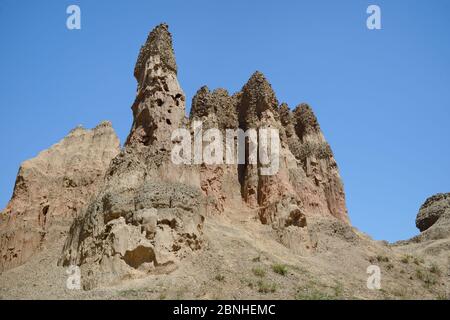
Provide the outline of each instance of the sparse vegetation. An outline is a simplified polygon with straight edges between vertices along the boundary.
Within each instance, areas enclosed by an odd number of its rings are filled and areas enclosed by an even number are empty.
[[[180,288],[179,288],[176,293],[175,300],[179,300],[183,299],[187,290],[188,289],[184,286]]]
[[[424,278],[424,272],[423,274],[422,270],[418,269],[416,271],[416,278],[420,280],[423,280]]]
[[[265,272],[261,267],[256,267],[252,269],[253,274],[258,277],[264,277],[266,273]]]
[[[425,286],[428,287],[434,286],[437,282],[437,278],[436,275],[420,269],[417,269],[416,272],[416,278],[424,282]]]
[[[386,269],[388,270],[392,270],[394,267],[395,266],[391,263],[390,263],[386,265]]]
[[[405,255],[401,258],[401,262],[405,264],[408,264],[409,263],[411,258],[413,258],[409,255]]]
[[[214,279],[217,281],[222,282],[225,280],[225,276],[221,274],[217,274]]]
[[[441,275],[441,271],[439,267],[436,263],[434,263],[430,266],[429,270],[430,272],[439,276]]]
[[[287,269],[286,265],[280,264],[275,264],[272,266],[272,270],[276,273],[284,276],[287,275],[288,270]]]
[[[260,279],[257,283],[258,287],[258,292],[263,293],[274,293],[276,290],[276,284],[272,283],[273,284],[270,284],[261,280]]]
[[[394,296],[401,298],[405,298],[407,295],[407,289],[404,287],[400,287],[395,289],[394,289],[391,291]]]
[[[310,279],[309,281],[297,289],[294,298],[298,300],[333,300],[342,298],[344,294],[344,288],[341,282],[335,281],[335,286],[329,286],[315,281]]]
[[[414,264],[419,265],[424,263],[424,262],[423,258],[414,257]]]
[[[261,261],[261,257],[259,256],[256,257],[251,260],[254,262],[260,262]]]
[[[162,292],[164,293],[160,293],[159,298],[159,300],[165,300],[167,297],[166,293]]]
[[[377,255],[377,257],[376,258],[378,262],[389,262],[389,258],[387,256]]]
[[[334,296],[337,297],[339,297],[343,295],[343,287],[342,283],[336,283],[336,284],[333,288],[334,292]]]
[[[448,297],[445,293],[439,293],[436,298],[436,300],[448,300],[450,299],[449,295]]]
[[[314,288],[302,288],[297,291],[295,298],[297,300],[331,300],[336,298],[326,293],[320,291]]]

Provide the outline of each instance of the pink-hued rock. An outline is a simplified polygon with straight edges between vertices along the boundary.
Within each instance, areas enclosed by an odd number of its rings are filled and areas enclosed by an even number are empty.
[[[0,271],[14,267],[23,263],[44,246],[50,233],[67,231],[74,218],[81,213],[84,207],[97,191],[112,158],[120,152],[120,143],[110,123],[104,122],[91,130],[86,130],[81,127],[77,127],[58,143],[41,153],[36,157],[22,163],[16,181],[12,198],[0,216]]]

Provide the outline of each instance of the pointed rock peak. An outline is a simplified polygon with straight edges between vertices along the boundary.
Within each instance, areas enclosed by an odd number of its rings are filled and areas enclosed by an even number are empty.
[[[95,127],[94,130],[96,129],[107,128],[112,128],[112,124],[111,121],[105,120],[104,120]]]
[[[69,135],[72,135],[77,133],[78,132],[84,132],[86,130],[82,124],[80,124],[78,125],[69,131]]]
[[[289,107],[287,103],[283,102],[280,106],[279,109],[280,115],[281,113],[285,114],[289,114],[290,112],[290,111]]]
[[[68,135],[71,135],[84,134],[90,131],[98,132],[101,131],[111,131],[115,134],[114,130],[110,121],[105,120],[105,121],[100,122],[98,125],[91,129],[86,128],[81,124],[78,125],[70,131]]]
[[[252,75],[244,86],[242,90],[243,92],[248,91],[257,91],[260,93],[266,93],[275,96],[275,95],[272,88],[270,83],[267,80],[263,73],[257,71],[252,74]]]
[[[247,82],[247,86],[249,84],[266,84],[270,86],[270,85],[263,73],[259,71],[255,71],[251,76]]]
[[[191,108],[190,113],[191,118],[194,117],[199,117],[204,116],[207,112],[206,108],[207,102],[207,98],[210,92],[209,88],[205,85],[206,86],[203,86],[197,91],[192,100]]]
[[[298,105],[293,112],[296,123],[296,130],[299,137],[303,137],[304,135],[312,133],[316,133],[320,131],[320,127],[316,117],[311,107],[307,103],[303,103]]]
[[[255,71],[247,82],[242,89],[242,101],[241,112],[243,111],[242,107],[246,109],[249,108],[255,110],[258,117],[263,111],[268,109],[277,110],[278,106],[278,101],[272,88],[270,84],[262,73],[258,71]]]
[[[283,102],[280,106],[278,112],[279,110],[280,119],[283,126],[286,126],[293,123],[293,117],[292,113],[289,108],[288,104]]]
[[[199,95],[204,95],[209,93],[210,91],[207,85],[202,86],[198,91],[197,90],[196,96]]]
[[[163,67],[164,68],[173,72],[177,74],[177,67],[174,53],[172,43],[172,37],[168,29],[169,29],[168,25],[164,23],[161,23],[152,30],[149,34],[145,44],[141,47],[139,55],[136,64],[134,72],[135,77],[139,81],[141,73],[145,69],[145,65],[148,59],[152,56],[154,57],[159,56],[159,58]]]

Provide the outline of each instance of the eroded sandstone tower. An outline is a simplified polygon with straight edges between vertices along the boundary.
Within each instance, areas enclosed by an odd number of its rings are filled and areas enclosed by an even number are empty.
[[[185,96],[177,80],[177,68],[168,26],[162,23],[152,31],[140,51],[134,72],[138,84],[136,97],[133,106],[133,124],[123,150],[119,152],[118,142],[111,128],[103,125],[93,131],[92,145],[85,146],[84,132],[75,131],[59,146],[49,149],[77,150],[73,157],[64,157],[60,162],[56,152],[50,151],[47,157],[40,156],[31,163],[42,163],[43,170],[38,170],[39,176],[31,179],[35,171],[24,166],[18,177],[13,198],[4,213],[0,224],[1,238],[2,268],[12,267],[23,262],[40,247],[49,221],[58,216],[68,216],[68,222],[74,219],[59,262],[63,266],[76,265],[81,267],[83,287],[87,289],[116,282],[126,278],[144,276],[150,272],[169,272],[182,259],[207,245],[202,237],[205,219],[214,219],[215,215],[238,211],[253,212],[254,216],[277,231],[281,243],[301,253],[314,250],[315,242],[308,231],[308,218],[315,216],[336,219],[349,224],[343,187],[333,154],[320,129],[317,119],[308,105],[300,104],[292,112],[286,104],[280,104],[271,86],[262,73],[256,71],[239,92],[231,95],[224,89],[210,90],[203,86],[194,97],[189,118],[185,114]],[[262,175],[262,162],[253,163],[208,165],[204,164],[176,165],[171,160],[171,150],[178,141],[172,139],[172,133],[179,128],[187,128],[193,136],[192,123],[200,120],[205,128],[255,130],[268,127],[279,131],[279,169],[274,175]],[[91,171],[80,159],[95,159],[98,153],[102,156]],[[106,136],[98,147],[97,136]],[[27,198],[33,198],[32,204],[27,203]]]
[[[125,148],[112,162],[103,185],[94,200],[87,208],[85,215],[74,222],[60,261],[63,265],[78,264],[82,269],[84,287],[88,288],[130,277],[144,275],[157,269],[168,270],[187,254],[191,254],[203,246],[202,231],[204,218],[244,206],[253,210],[262,223],[271,225],[280,232],[285,244],[289,246],[296,242],[305,242],[307,248],[314,248],[312,240],[308,238],[307,225],[308,216],[319,215],[348,222],[343,187],[331,149],[325,140],[311,108],[303,103],[291,111],[286,104],[280,105],[270,85],[262,73],[255,72],[241,91],[231,96],[223,89],[210,90],[203,86],[193,98],[190,118],[185,117],[185,96],[177,80],[177,69],[168,26],[162,23],[150,33],[139,54],[134,73],[138,83],[137,96],[132,107],[134,120]],[[280,169],[275,176],[261,176],[259,164],[222,165],[176,165],[170,161],[170,152],[175,142],[171,140],[172,132],[181,127],[190,129],[193,121],[202,121],[205,128],[230,129],[256,129],[267,127],[278,129],[280,133]]]

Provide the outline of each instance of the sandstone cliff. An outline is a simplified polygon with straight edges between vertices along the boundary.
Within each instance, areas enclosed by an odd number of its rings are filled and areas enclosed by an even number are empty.
[[[67,265],[76,264],[81,266],[84,288],[91,288],[103,284],[109,284],[124,278],[144,276],[153,270],[159,272],[170,270],[178,260],[202,247],[201,235],[207,202],[200,189],[200,178],[195,168],[184,168],[174,165],[170,160],[170,151],[172,146],[171,135],[172,131],[182,125],[185,120],[185,96],[178,83],[176,76],[177,72],[168,25],[161,24],[152,31],[140,52],[135,71],[138,87],[137,96],[132,107],[134,119],[132,127],[124,149],[112,162],[108,170],[104,184],[86,210],[86,214],[75,221],[64,249],[60,264]]]
[[[231,96],[223,88],[210,92],[207,87],[201,88],[193,99],[190,118],[185,117],[185,96],[177,80],[177,68],[168,26],[163,23],[152,30],[140,51],[134,73],[139,86],[133,108],[133,124],[124,149],[111,163],[104,184],[88,207],[84,216],[77,219],[72,227],[60,261],[62,265],[81,265],[85,288],[111,283],[124,278],[142,276],[151,272],[169,271],[181,259],[203,247],[202,227],[205,217],[226,212],[232,208],[239,210],[252,209],[263,224],[269,224],[279,231],[280,241],[286,245],[312,250],[314,244],[307,231],[307,217],[317,215],[348,222],[343,187],[331,149],[324,139],[317,121],[310,107],[302,103],[292,113],[286,105],[280,105],[270,85],[262,73],[256,71],[239,92]],[[202,131],[193,128],[194,121],[202,121],[203,129],[215,128],[224,133],[226,129],[247,129],[274,128],[280,132],[279,171],[274,175],[261,175],[262,162],[253,164],[249,162],[249,141],[246,142],[245,164],[212,164],[198,163],[179,165],[171,162],[171,150],[177,142],[172,135],[177,128],[184,128],[203,145],[207,142],[202,137]]]
[[[104,122],[92,130],[88,130],[78,127],[71,131],[68,136],[47,150],[43,151],[35,158],[26,161],[21,165],[16,181],[12,198],[0,217],[0,271],[22,264],[45,245],[50,233],[67,231],[74,218],[79,215],[84,207],[97,190],[111,159],[119,153],[119,141],[109,122]]]

